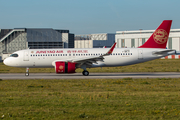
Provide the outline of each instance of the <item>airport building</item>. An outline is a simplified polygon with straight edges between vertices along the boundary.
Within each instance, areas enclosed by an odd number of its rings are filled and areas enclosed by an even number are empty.
[[[152,34],[153,34],[154,30],[138,30],[136,31],[117,31],[116,33],[115,40],[117,43],[116,47],[119,48],[129,47],[128,48],[138,47],[145,43]],[[170,30],[169,39],[167,44],[167,48],[172,49],[174,49],[180,51],[180,29],[172,29]]]
[[[115,40],[115,34],[103,33],[101,34],[96,34],[80,35],[76,35],[75,38],[75,48],[101,48],[105,46],[107,47],[111,47],[114,44]]]
[[[0,29],[0,60],[2,60],[9,56],[9,54],[10,54],[16,51],[24,49],[40,49],[57,48],[74,48],[74,34],[69,33],[69,30],[57,30],[49,28],[47,29],[41,29],[23,28],[17,28],[13,29]]]
[[[125,48],[125,47],[129,48],[138,47],[145,43],[152,34],[155,31],[153,30],[137,30],[135,31],[117,31],[115,36],[115,40],[117,43],[116,47],[119,48]],[[174,50],[180,51],[180,29],[172,29],[170,30],[169,39],[167,43],[167,48],[172,49],[176,49]],[[179,60],[180,56],[178,55],[174,55],[176,56],[169,56],[165,58],[178,58]]]

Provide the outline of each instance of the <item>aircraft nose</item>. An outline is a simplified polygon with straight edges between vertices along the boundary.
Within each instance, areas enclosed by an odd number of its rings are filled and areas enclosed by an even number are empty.
[[[6,65],[8,65],[8,60],[6,59],[2,62]]]
[[[9,66],[13,65],[11,63],[11,60],[8,58],[6,58],[3,62],[5,65]]]

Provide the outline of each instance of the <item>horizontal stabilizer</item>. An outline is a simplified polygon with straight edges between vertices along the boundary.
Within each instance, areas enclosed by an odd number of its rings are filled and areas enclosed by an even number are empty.
[[[152,53],[156,55],[161,55],[168,54],[170,52],[174,51],[175,53],[175,50],[172,50],[169,49],[161,51],[156,51]]]

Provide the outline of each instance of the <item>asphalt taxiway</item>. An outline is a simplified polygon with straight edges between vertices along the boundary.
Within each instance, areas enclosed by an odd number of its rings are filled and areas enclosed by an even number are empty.
[[[7,79],[110,79],[127,78],[127,77],[134,78],[180,78],[180,72],[146,72],[144,73],[90,73],[89,76],[83,76],[82,73],[69,74],[65,74],[47,73],[30,73],[30,75],[26,77],[24,73],[14,73],[0,74],[0,79],[6,80]]]

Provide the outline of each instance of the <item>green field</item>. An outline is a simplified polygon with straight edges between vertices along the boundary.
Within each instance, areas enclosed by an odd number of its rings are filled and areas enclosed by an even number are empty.
[[[115,67],[111,67],[97,68],[93,68],[87,70],[91,73],[92,72],[179,72],[180,70],[180,59],[170,59],[172,60],[164,59],[157,59],[159,60],[155,60],[143,63],[127,66]],[[23,73],[25,72],[25,68],[18,68],[6,66],[2,63],[0,63],[0,73]],[[30,73],[54,73],[55,71],[55,69],[53,68],[30,68]],[[81,72],[84,70],[80,69],[77,69],[76,72]]]
[[[20,119],[24,120],[29,119],[36,119],[34,120],[43,119],[51,120],[68,119],[100,119],[104,120],[119,119],[134,119],[138,120],[143,119],[176,119],[174,120],[180,119],[180,79],[169,78],[145,79],[139,79],[126,78],[122,79],[102,79],[68,80],[42,80],[44,79],[36,80],[0,80],[0,118],[5,119]]]
[[[140,79],[124,78],[122,79],[92,79],[70,80],[57,79],[55,80],[46,80],[42,79],[32,80],[0,80],[0,119],[8,120],[21,119],[21,120],[32,119],[38,120],[43,119],[51,120],[68,119],[97,119],[108,120],[115,119],[119,120],[130,119],[140,120],[149,119],[164,119],[175,120],[180,119],[180,78],[174,78]],[[88,68],[89,72],[179,72],[180,66],[180,60],[156,60],[148,62],[135,65],[116,67],[95,68],[89,69]],[[0,63],[0,73],[24,73],[26,69],[20,68],[8,67]],[[29,70],[32,72],[54,72],[54,68],[34,68]],[[77,69],[76,72],[82,72],[82,69]]]

